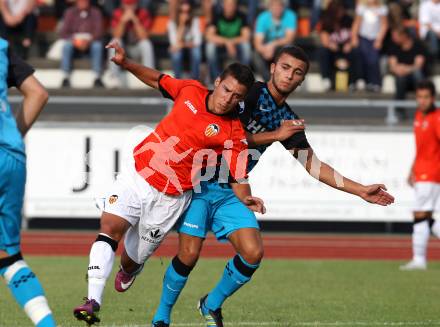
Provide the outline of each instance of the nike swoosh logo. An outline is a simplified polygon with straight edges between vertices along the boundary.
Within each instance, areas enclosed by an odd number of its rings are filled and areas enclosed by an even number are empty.
[[[172,288],[167,284],[166,283],[166,287],[170,290],[174,292],[179,292],[179,290],[176,290]]]
[[[271,109],[268,109],[264,108],[261,104],[259,108],[261,112],[262,111],[266,111],[265,112],[271,111]]]
[[[125,283],[121,282],[121,287],[125,290],[129,288],[132,284],[135,278],[134,277],[127,283]]]

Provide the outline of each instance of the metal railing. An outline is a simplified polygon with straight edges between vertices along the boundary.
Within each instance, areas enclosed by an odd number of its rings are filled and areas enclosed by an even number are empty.
[[[416,108],[415,101],[406,100],[402,101],[392,100],[349,99],[288,99],[287,102],[290,106],[295,107],[299,106],[308,107],[338,108],[343,107],[379,108],[387,108],[387,113],[385,119],[386,124],[391,125],[395,125],[399,120],[396,114],[396,108]],[[103,97],[93,96],[87,97],[81,96],[51,96],[49,102],[51,104],[75,104],[118,105],[166,105],[168,112],[171,108],[172,102],[166,99],[157,97]],[[18,103],[22,100],[22,96],[10,96],[10,103]]]

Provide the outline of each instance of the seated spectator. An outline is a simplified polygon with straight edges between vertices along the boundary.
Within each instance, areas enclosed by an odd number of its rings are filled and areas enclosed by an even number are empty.
[[[214,0],[197,0],[199,1],[195,1],[197,5],[201,5],[203,12],[203,16],[205,17],[207,25],[211,22],[212,16],[212,9]],[[181,1],[185,1],[183,0],[169,0],[169,15],[171,20],[176,21]]]
[[[419,10],[420,37],[428,42],[430,54],[435,58],[438,58],[440,53],[440,0],[428,0],[421,3]]]
[[[326,91],[335,87],[335,76],[338,69],[343,70],[343,67],[336,67],[344,62],[347,67],[349,76],[348,81],[350,90],[356,90],[356,82],[359,77],[359,55],[357,49],[353,48],[351,38],[351,32],[353,20],[346,12],[343,4],[341,0],[332,0],[329,4],[327,9],[323,14],[321,20],[321,30],[319,34],[321,42],[321,46],[319,50],[319,61],[321,74],[323,78],[323,86]]]
[[[90,0],[76,0],[76,4],[65,11],[63,21],[63,25],[61,31],[61,36],[65,41],[62,53],[61,68],[64,74],[62,85],[64,87],[70,87],[70,76],[74,55],[83,55],[87,54],[91,56],[92,68],[95,74],[94,87],[104,87],[101,80],[102,68],[102,60],[103,46],[102,42],[103,28],[103,22],[102,15],[99,9],[90,5]]]
[[[356,7],[356,16],[353,24],[352,41],[354,47],[359,48],[363,71],[362,76],[365,80],[367,84],[367,90],[374,92],[378,92],[381,90],[382,80],[380,69],[380,52],[388,27],[388,10],[386,6],[381,4],[381,0],[366,0],[360,2]]]
[[[137,0],[122,0],[120,9],[119,7],[113,12],[111,24],[111,31],[113,40],[115,40],[123,47],[125,47],[131,57],[140,57],[143,65],[149,67],[154,68],[154,53],[152,44],[149,38],[149,34],[152,24],[152,20],[151,16],[147,10],[142,8],[138,8],[138,4]],[[119,66],[110,61],[109,66],[114,82],[115,87],[126,86],[126,82],[122,76]],[[114,54],[111,48],[108,54],[110,59]]]
[[[297,26],[297,18],[295,12],[286,8],[286,0],[269,0],[269,10],[267,10],[258,15],[256,23],[254,39],[254,45],[256,52],[255,62],[257,69],[263,76],[265,80],[269,80],[269,70],[268,68],[278,48],[279,48],[294,42]]]
[[[170,51],[175,78],[181,78],[185,52],[189,53],[191,65],[191,79],[200,79],[201,50],[202,36],[200,28],[200,22],[198,18],[193,16],[193,9],[190,1],[181,1],[177,21],[170,20],[168,24],[168,31],[170,46]]]
[[[237,0],[225,0],[223,3],[223,9],[221,15],[215,15],[212,21],[212,24],[208,26],[206,33],[206,53],[207,61],[209,66],[211,83],[220,74],[219,61],[219,55],[224,54],[233,59],[237,59],[243,64],[249,65],[251,57],[251,47],[250,43],[251,31],[247,24],[245,15],[237,10]]]
[[[423,68],[426,61],[426,51],[422,43],[418,40],[413,38],[410,31],[402,27],[400,27],[392,30],[391,34],[393,43],[394,43],[390,50],[388,59],[390,72],[394,75],[396,88],[395,99],[400,100],[405,99],[406,93],[410,90],[414,89],[414,86],[421,80],[425,78]],[[402,109],[399,113],[404,116]]]
[[[34,14],[35,4],[36,6],[35,0],[0,0],[0,36],[8,40],[19,56],[25,59],[28,57],[28,53],[33,39],[36,26],[36,17]]]

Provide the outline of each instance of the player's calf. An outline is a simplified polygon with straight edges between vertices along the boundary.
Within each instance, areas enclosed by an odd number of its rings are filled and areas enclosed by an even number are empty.
[[[42,287],[36,276],[23,259],[21,253],[16,254],[5,258],[0,258],[0,274],[5,280],[14,298],[32,321],[37,327],[52,327],[56,326],[52,313],[49,307]]]

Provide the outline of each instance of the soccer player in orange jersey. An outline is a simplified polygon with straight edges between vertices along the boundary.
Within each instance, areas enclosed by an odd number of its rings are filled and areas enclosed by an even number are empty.
[[[440,221],[432,221],[433,211],[440,211],[440,110],[435,107],[435,97],[436,93],[434,84],[430,81],[421,81],[416,88],[416,92],[417,110],[414,121],[414,130],[416,145],[416,155],[408,177],[408,183],[414,188],[415,194],[414,221],[412,238],[413,254],[413,259],[409,262],[401,267],[402,270],[423,270],[427,268],[426,259],[426,251],[431,229],[435,236],[440,237]]]
[[[100,232],[91,249],[88,270],[88,296],[85,302],[74,309],[74,316],[90,325],[101,320],[96,316],[101,306],[104,287],[113,266],[115,253],[119,242],[125,233],[125,249],[121,265],[128,271],[120,270],[117,275],[118,285],[117,290],[122,291],[130,286],[145,261],[149,258],[184,211],[188,207],[200,170],[216,167],[220,157],[226,152],[232,187],[236,194],[251,210],[264,211],[262,200],[251,196],[249,185],[237,183],[246,179],[247,149],[246,136],[238,116],[238,106],[254,83],[254,76],[248,67],[237,63],[229,65],[216,80],[214,90],[210,91],[196,80],[179,80],[138,64],[126,58],[125,52],[115,41],[106,47],[115,49],[114,63],[129,71],[146,84],[161,91],[164,96],[174,101],[173,109],[158,125],[155,130],[134,148],[132,160],[123,171],[107,193],[103,207]],[[206,153],[208,160],[202,160]]]

